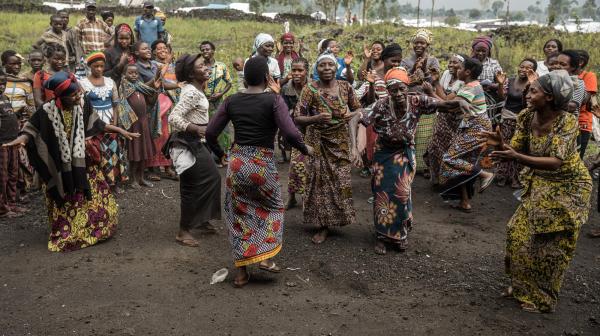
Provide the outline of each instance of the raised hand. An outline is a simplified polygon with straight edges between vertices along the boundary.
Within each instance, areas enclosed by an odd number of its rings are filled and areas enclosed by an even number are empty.
[[[538,75],[533,69],[527,69],[526,72],[528,80],[529,85],[530,84],[537,80],[539,76]]]
[[[279,83],[273,79],[273,77],[269,75],[268,77],[268,81],[267,85],[269,89],[273,92],[277,94],[279,94],[281,90]]]
[[[370,48],[366,45],[364,45],[363,50],[363,52],[365,59],[370,59],[371,57],[371,52]]]
[[[370,83],[374,83],[377,77],[377,75],[376,71],[372,70],[368,72],[367,73],[365,79]]]
[[[346,56],[344,58],[344,62],[346,66],[350,66],[353,60],[354,56],[352,51],[348,51],[346,54]]]
[[[500,128],[501,127],[497,126],[493,132],[485,131],[482,132],[483,137],[488,145],[494,146],[497,148],[503,148],[505,144],[504,145],[504,140],[501,133]]]
[[[495,75],[496,82],[502,85],[506,82],[506,77],[507,79],[506,73],[505,73],[501,71],[497,71]]]

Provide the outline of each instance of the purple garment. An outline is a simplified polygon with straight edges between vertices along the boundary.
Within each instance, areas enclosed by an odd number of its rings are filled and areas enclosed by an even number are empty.
[[[227,98],[220,106],[217,112],[207,126],[206,139],[211,149],[218,157],[222,157],[224,153],[218,144],[217,138],[229,121],[233,122],[235,133],[234,138],[236,144],[244,146],[253,146],[274,149],[274,141],[278,128],[286,141],[301,152],[306,155],[308,151],[300,133],[289,114],[288,108],[281,96],[271,93],[250,94],[246,93],[238,93]]]

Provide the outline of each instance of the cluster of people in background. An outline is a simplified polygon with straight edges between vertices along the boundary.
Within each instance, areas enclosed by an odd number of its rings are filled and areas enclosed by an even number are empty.
[[[44,185],[50,228],[48,247],[51,251],[73,251],[107,239],[115,232],[118,216],[115,195],[123,193],[125,185],[135,189],[149,187],[164,178],[180,181],[181,220],[175,240],[184,246],[197,247],[200,243],[190,232],[195,228],[215,231],[210,221],[221,219],[224,212],[237,273],[233,283],[241,288],[251,279],[247,266],[258,263],[261,270],[278,273],[282,269],[271,259],[282,250],[284,212],[301,204],[305,225],[316,227],[312,243],[325,243],[331,230],[357,223],[352,188],[352,167],[358,167],[361,177],[371,178],[375,253],[384,255],[391,247],[404,252],[409,246],[409,233],[414,226],[412,184],[417,172],[423,175],[457,211],[472,213],[471,199],[494,183],[514,188],[521,203],[507,226],[506,270],[512,281],[505,294],[518,300],[526,311],[545,312],[554,310],[564,273],[572,259],[581,227],[588,219],[592,181],[582,160],[592,133],[593,115],[598,114],[596,74],[586,70],[590,55],[582,50],[564,50],[560,40],[552,39],[544,45],[545,60],[523,59],[511,78],[492,56],[493,40],[488,35],[475,38],[471,50],[448,57],[446,70],[429,50],[434,41],[432,32],[420,28],[411,39],[412,50],[406,54],[399,44],[376,41],[365,47],[362,63],[357,66],[352,50],[341,54],[341,44],[333,38],[320,41],[314,64],[305,59],[303,42],[287,31],[276,41],[270,34],[257,34],[250,56],[232,61],[239,80],[236,84],[227,65],[215,59],[216,45],[210,41],[199,42],[199,53],[185,54],[175,61],[171,45],[173,38],[165,29],[166,16],[147,2],[133,26],[123,23],[114,25],[114,14],[103,11],[99,20],[95,1],[88,0],[85,18],[69,29],[69,14],[63,10],[50,17],[50,27],[42,34],[27,57],[31,72],[21,72],[23,57],[12,49],[2,52],[0,128],[0,216],[11,218],[27,212],[28,193]],[[275,157],[277,147],[284,162],[291,148],[287,198],[284,202]],[[223,212],[221,206],[221,176],[217,167],[227,166]]]

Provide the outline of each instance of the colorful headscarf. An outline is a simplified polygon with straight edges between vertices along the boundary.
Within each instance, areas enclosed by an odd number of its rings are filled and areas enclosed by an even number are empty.
[[[555,107],[563,109],[566,109],[567,104],[572,100],[574,89],[573,81],[566,70],[555,70],[538,78],[537,80],[545,94],[553,95],[553,102]]]
[[[426,29],[420,29],[418,30],[417,30],[411,41],[414,42],[416,39],[421,38],[425,40],[427,44],[431,44],[433,40],[433,33],[430,31]]]
[[[86,64],[89,66],[95,62],[99,60],[106,61],[106,58],[103,52],[99,51],[94,51],[89,54],[88,55],[85,60]]]
[[[119,28],[117,32],[117,35],[122,32],[131,33],[132,33],[132,31],[131,27],[127,24],[124,23],[119,25]]]
[[[286,33],[282,35],[280,41],[281,39],[281,43],[282,42],[287,39],[292,39],[290,40],[295,41],[295,37],[292,33],[288,32],[289,33]]]
[[[71,73],[61,71],[57,72],[48,79],[43,83],[44,88],[53,92],[56,98],[55,98],[57,107],[62,109],[62,105],[61,98],[71,95],[80,89],[79,85],[75,76]]]
[[[477,46],[481,44],[482,45],[488,49],[490,52],[493,46],[493,42],[490,36],[479,36],[474,39],[472,43],[472,49],[474,50]]]
[[[405,68],[400,67],[396,67],[391,69],[385,74],[384,79],[385,82],[387,87],[397,83],[403,83],[409,86],[410,82],[410,81],[408,73]]]
[[[461,63],[464,63],[465,59],[462,55],[458,54],[454,54],[453,57],[457,58]]]
[[[165,13],[161,11],[155,11],[157,12],[153,15],[157,18],[162,19],[166,19],[167,17]]]
[[[266,43],[273,42],[274,44],[274,40],[272,36],[268,34],[264,33],[261,33],[256,36],[253,47],[252,55],[255,55],[260,47]]]

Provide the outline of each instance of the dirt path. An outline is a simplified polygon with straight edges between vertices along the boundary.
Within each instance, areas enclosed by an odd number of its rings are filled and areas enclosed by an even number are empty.
[[[600,241],[584,237],[592,225],[584,226],[575,258],[566,276],[557,312],[549,315],[523,313],[514,302],[499,297],[508,280],[503,275],[505,226],[517,204],[510,189],[491,188],[486,194],[476,196],[473,215],[454,212],[434,193],[423,178],[417,177],[414,186],[415,227],[411,234],[409,252],[377,256],[372,252],[373,234],[370,205],[366,201],[370,194],[369,182],[355,175],[354,188],[359,225],[339,229],[323,246],[314,246],[308,238],[313,229],[302,226],[302,211],[297,209],[287,212],[283,251],[276,259],[279,264],[292,269],[275,276],[253,269],[251,284],[242,290],[231,288],[231,277],[224,283],[209,286],[211,274],[224,266],[233,270],[226,229],[220,221],[218,235],[202,236],[200,248],[184,248],[173,242],[179,217],[178,184],[171,181],[159,182],[155,188],[139,192],[130,191],[119,198],[120,223],[117,235],[105,243],[76,252],[61,254],[47,252],[46,246],[46,222],[40,196],[34,202],[40,205],[25,218],[0,221],[0,335],[330,335],[600,335]],[[600,224],[600,216],[593,210],[590,223]],[[287,172],[287,166],[280,166],[280,172]]]

